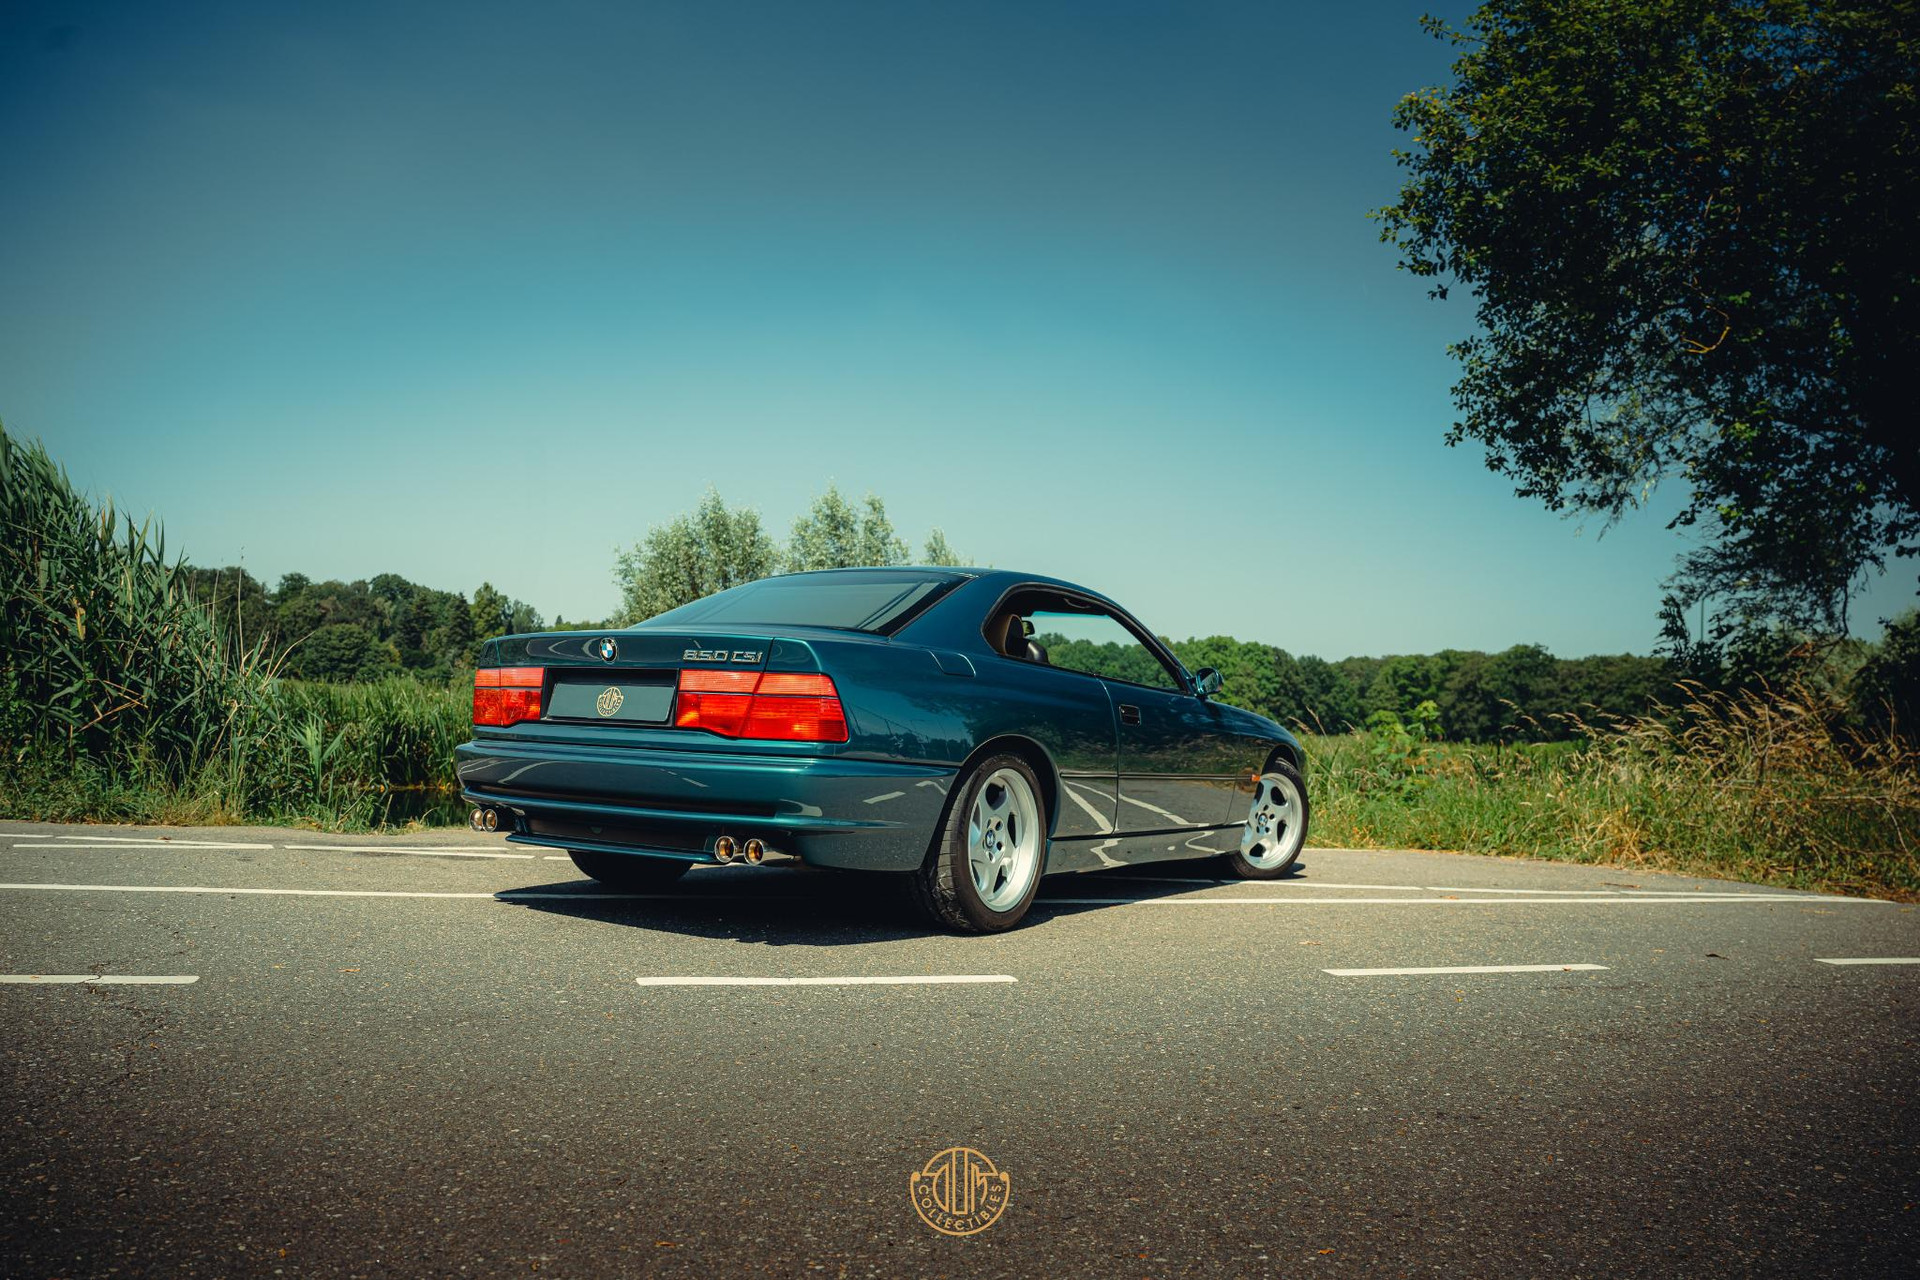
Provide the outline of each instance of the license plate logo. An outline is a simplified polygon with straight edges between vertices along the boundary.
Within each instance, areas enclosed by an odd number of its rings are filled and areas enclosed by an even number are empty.
[[[611,717],[617,713],[625,700],[624,694],[618,687],[608,686],[600,692],[595,701],[595,709],[600,717]]]

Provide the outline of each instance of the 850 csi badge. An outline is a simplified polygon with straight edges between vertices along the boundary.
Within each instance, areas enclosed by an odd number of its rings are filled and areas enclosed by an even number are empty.
[[[765,651],[731,651],[724,649],[715,650],[688,648],[683,653],[683,661],[750,663],[757,663],[761,661]]]

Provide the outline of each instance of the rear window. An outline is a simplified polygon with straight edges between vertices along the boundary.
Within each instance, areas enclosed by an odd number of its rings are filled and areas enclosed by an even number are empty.
[[[963,575],[913,570],[864,569],[798,574],[763,579],[726,590],[655,616],[645,626],[809,626],[887,634],[895,629],[965,579]]]

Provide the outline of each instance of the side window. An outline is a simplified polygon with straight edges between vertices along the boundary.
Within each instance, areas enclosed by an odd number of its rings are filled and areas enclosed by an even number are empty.
[[[1181,682],[1158,658],[1115,618],[1101,613],[1055,612],[1039,609],[1028,615],[1033,628],[1031,643],[1043,652],[1043,660],[1052,666],[1177,692],[1182,690]]]

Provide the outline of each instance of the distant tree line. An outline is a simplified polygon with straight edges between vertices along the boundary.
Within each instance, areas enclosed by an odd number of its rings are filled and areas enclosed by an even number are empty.
[[[1893,724],[1907,732],[1920,721],[1920,621],[1912,612],[1894,621],[1879,644],[1776,628],[1733,644],[1723,635],[1691,637],[1678,613],[1669,609],[1664,642],[1657,654],[1560,658],[1534,643],[1492,652],[1461,650],[1331,660],[1221,635],[1166,642],[1190,671],[1209,665],[1223,672],[1225,701],[1309,730],[1342,733],[1381,715],[1420,720],[1450,741],[1561,740],[1579,735],[1579,721],[1642,714],[1671,697],[1680,680],[1712,689],[1777,688],[1810,679],[1845,695],[1861,724]],[[310,680],[363,681],[401,673],[440,683],[472,668],[480,642],[495,636],[571,625],[557,617],[548,625],[537,611],[484,582],[469,596],[418,585],[392,573],[349,583],[287,574],[272,591],[240,569],[188,569],[193,591],[223,629],[284,655],[282,674]],[[784,545],[773,540],[752,508],[731,508],[710,488],[696,509],[656,526],[615,560],[622,607],[613,619],[570,624],[591,629],[627,625],[731,586],[781,572],[910,563],[911,553],[876,494],[853,503],[830,485],[793,524]],[[1144,649],[1042,636],[1055,659],[1124,679],[1153,683]],[[916,563],[951,566],[969,563],[933,528]]]
[[[237,566],[215,569],[189,567],[190,588],[222,630],[249,646],[263,640],[270,654],[281,655],[279,671],[292,678],[331,681],[366,681],[402,673],[439,683],[473,667],[479,643],[494,636],[542,629],[544,622],[537,610],[483,582],[471,596],[422,586],[390,572],[365,580],[315,582],[302,573],[287,573],[272,590]]]
[[[1558,658],[1539,645],[1518,645],[1496,653],[1451,649],[1428,655],[1345,658],[1334,662],[1256,642],[1214,636],[1166,642],[1189,671],[1212,666],[1223,673],[1223,701],[1317,732],[1342,732],[1361,726],[1376,712],[1411,718],[1424,703],[1433,703],[1442,735],[1459,741],[1554,740],[1577,736],[1577,727],[1566,715],[1640,715],[1670,690],[1676,673],[1666,658],[1628,655]],[[1141,683],[1155,683],[1151,657],[1141,647],[1040,636],[1053,662]]]

